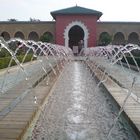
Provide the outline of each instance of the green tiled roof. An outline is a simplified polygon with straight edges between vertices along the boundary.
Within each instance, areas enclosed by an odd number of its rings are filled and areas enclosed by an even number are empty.
[[[55,11],[51,12],[51,14],[53,17],[55,19],[57,15],[77,15],[79,14],[82,15],[80,14],[85,15],[94,15],[98,17],[99,18],[102,14],[102,12],[90,9],[78,6],[74,6],[74,7],[67,8]]]

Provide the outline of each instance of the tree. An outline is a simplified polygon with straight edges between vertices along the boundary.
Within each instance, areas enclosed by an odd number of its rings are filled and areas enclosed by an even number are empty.
[[[40,41],[44,42],[48,42],[49,43],[53,42],[53,35],[51,33],[47,32],[40,37]]]
[[[16,22],[18,20],[16,19],[12,18],[7,20],[10,22]]]
[[[111,44],[112,38],[107,32],[105,32],[101,34],[100,37],[100,41],[99,39],[100,44],[105,46],[109,44],[110,42]]]
[[[31,18],[30,17],[30,22],[39,22],[40,20],[39,19]]]

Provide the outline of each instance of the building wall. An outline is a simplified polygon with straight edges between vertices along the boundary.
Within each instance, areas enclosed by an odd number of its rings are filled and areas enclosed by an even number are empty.
[[[137,33],[137,34],[139,37],[140,40],[140,22],[97,22],[97,40],[98,42],[99,37],[102,32],[106,32],[110,34],[112,37],[112,39],[117,32],[122,32],[124,36],[126,41],[127,41],[130,34],[134,32]]]
[[[83,24],[87,27],[89,34],[88,41],[88,45],[89,47],[94,46],[95,46],[96,42],[96,31],[97,17],[95,16],[88,15],[90,16],[84,15],[75,15],[63,16],[65,15],[61,16],[62,15],[56,17],[56,43],[59,44],[63,45],[65,44],[64,35],[64,31],[67,26],[72,22],[75,21],[79,21],[83,23],[85,23]]]
[[[9,34],[11,38],[13,38],[15,34],[15,33],[19,31],[23,33],[25,37],[25,39],[28,39],[29,33],[33,31],[37,33],[39,37],[45,33],[46,32],[51,32],[54,36],[55,38],[55,22],[0,22],[0,35],[4,32],[10,33]]]
[[[96,24],[96,18],[91,16],[71,16],[67,17],[61,16],[57,19],[57,22],[0,22],[0,36],[3,32],[7,32],[10,36],[12,38],[13,38],[16,32],[21,31],[24,35],[26,40],[27,38],[28,40],[29,33],[33,31],[37,33],[39,37],[44,33],[46,32],[50,32],[54,35],[54,39],[56,40],[56,43],[64,45],[64,30],[67,25],[73,21],[82,21],[88,29],[89,35],[88,41],[88,45],[89,47],[94,46],[98,43],[99,37],[102,32],[106,32],[110,34],[112,37],[113,38],[116,33],[119,32],[123,33],[124,36],[126,41],[127,42],[129,35],[134,32],[138,35],[139,41],[140,39],[140,22],[97,22]]]

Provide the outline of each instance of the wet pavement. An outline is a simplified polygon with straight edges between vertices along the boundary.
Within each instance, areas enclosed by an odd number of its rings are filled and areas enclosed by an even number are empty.
[[[65,66],[64,70],[61,75],[57,84],[45,107],[45,110],[43,110],[38,122],[33,132],[32,139],[35,140],[107,140],[107,136],[110,129],[113,124],[114,120],[117,115],[119,110],[116,104],[107,92],[102,86],[97,87],[97,81],[91,77],[91,75],[88,69],[83,62],[73,61]],[[123,116],[121,116],[118,122],[113,130],[111,135],[109,139],[112,140],[139,140],[135,133],[127,122]]]
[[[106,70],[104,71],[107,73],[122,85],[122,87],[127,88],[125,89],[131,90],[132,93],[139,97],[140,97],[140,85],[139,87],[140,83],[140,72],[135,71],[122,66],[117,64],[112,65],[110,61],[104,58],[98,57],[94,57],[92,58],[93,57],[89,58],[100,67]],[[135,83],[134,81],[133,89],[131,89],[134,78],[135,78]]]
[[[0,73],[0,92],[4,92],[3,93],[16,86],[22,81],[26,80],[26,78],[31,79],[31,78],[36,76],[36,79],[40,77],[45,73],[43,69],[43,68],[47,71],[50,67],[50,65],[51,63],[53,67],[56,63],[54,60],[55,59],[49,58],[49,59],[47,63],[46,64],[46,59],[41,58],[40,60],[26,63],[24,64],[23,65],[24,70],[22,69],[18,66],[14,66],[8,69],[10,70],[8,72],[7,69],[1,70]]]

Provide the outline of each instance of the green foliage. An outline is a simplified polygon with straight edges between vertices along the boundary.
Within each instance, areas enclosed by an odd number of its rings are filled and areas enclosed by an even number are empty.
[[[16,22],[17,20],[18,19],[10,18],[12,19],[8,19],[8,21],[12,22]]]
[[[136,49],[134,50],[131,51],[131,52],[133,56],[140,57],[140,50]]]
[[[15,51],[20,44],[18,43],[20,42],[13,42],[9,43],[9,45],[10,51],[11,49],[14,53]],[[16,54],[17,55],[21,55],[25,54],[26,46],[19,48],[18,49],[18,50]]]
[[[10,54],[5,48],[1,48],[0,51],[0,58],[2,57],[6,57],[11,55]]]
[[[100,42],[100,45],[104,45],[105,46],[111,43],[112,39],[112,38],[109,34],[105,32],[106,33],[101,34],[99,42]]]
[[[130,56],[126,56],[126,58],[129,64],[132,65],[136,65],[132,57]],[[140,67],[140,57],[138,57],[134,56],[134,58],[139,67]],[[124,59],[123,57],[122,62],[126,63],[125,57]]]
[[[5,58],[0,58],[0,69],[6,68],[7,67],[9,63],[11,58],[9,57],[3,57]]]
[[[0,58],[0,69],[7,68],[11,59],[11,56],[7,56],[7,57]],[[31,61],[31,60],[33,56],[33,54],[28,54],[25,59],[24,63],[27,62]],[[24,55],[20,55],[18,56],[17,57],[17,58],[19,61],[21,63],[24,57]],[[16,64],[15,59],[14,61],[12,58],[12,61],[11,66],[17,65]],[[35,60],[35,59],[36,58],[32,59]]]
[[[0,51],[0,58],[5,57],[11,56],[7,49],[3,48],[1,48]],[[26,47],[22,47],[20,48],[19,48],[16,54],[16,56],[19,55],[24,55],[26,51],[27,48]],[[18,46],[17,42],[13,42],[15,43],[10,43],[9,46],[10,50],[14,52],[12,53],[14,53]],[[32,53],[31,50],[30,53]]]
[[[29,21],[32,22],[40,22],[40,19],[30,18]]]
[[[45,42],[52,43],[53,42],[53,38],[52,34],[48,33],[45,34],[40,37],[40,41]]]

